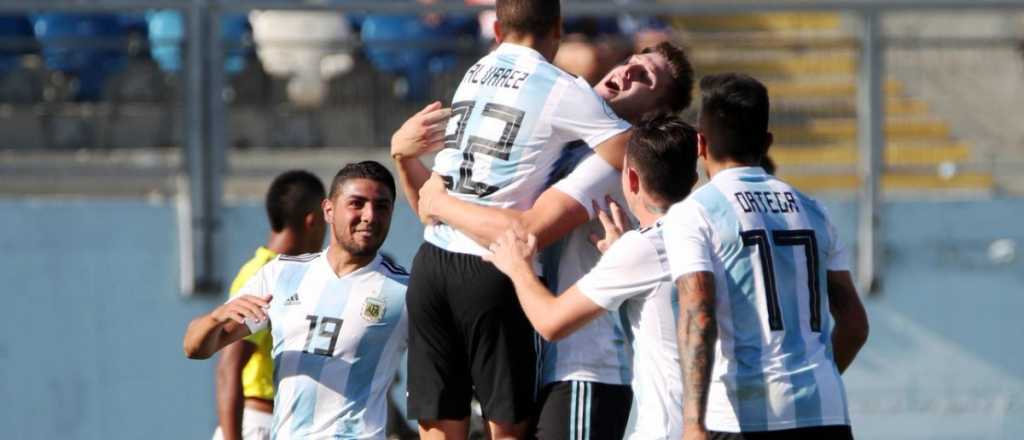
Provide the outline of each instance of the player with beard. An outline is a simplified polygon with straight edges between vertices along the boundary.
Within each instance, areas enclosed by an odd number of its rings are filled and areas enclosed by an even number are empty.
[[[281,256],[264,266],[242,289],[240,296],[189,323],[183,346],[188,358],[205,359],[228,344],[268,327],[272,337],[276,389],[272,438],[281,439],[385,438],[387,410],[386,394],[407,343],[407,315],[404,302],[408,276],[404,269],[383,258],[378,252],[388,233],[395,199],[394,178],[378,162],[366,161],[344,166],[333,180],[328,198],[322,203],[323,216],[330,227],[330,246],[322,252],[293,257]]]

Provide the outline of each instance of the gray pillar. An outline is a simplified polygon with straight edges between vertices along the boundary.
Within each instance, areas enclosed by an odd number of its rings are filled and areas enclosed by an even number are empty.
[[[858,195],[859,213],[857,245],[858,288],[863,293],[877,293],[881,287],[881,279],[883,264],[883,249],[880,190],[881,176],[884,170],[885,131],[884,50],[881,39],[881,20],[877,11],[871,11],[862,13],[861,41],[862,45],[858,77],[857,104],[859,155],[858,174],[861,186]]]
[[[222,101],[218,108],[215,101],[222,98],[223,77],[219,34],[219,19],[212,14],[208,3],[204,0],[193,0],[186,11],[185,61],[183,70],[184,96],[184,161],[182,197],[179,207],[179,245],[182,295],[200,293],[219,293],[223,290],[219,272],[220,255],[221,199],[222,194],[223,144],[218,137],[223,131],[218,117],[222,117]]]

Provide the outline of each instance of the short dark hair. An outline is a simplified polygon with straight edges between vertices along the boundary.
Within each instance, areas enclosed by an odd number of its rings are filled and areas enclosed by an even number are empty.
[[[642,54],[655,53],[662,55],[669,64],[672,81],[661,103],[674,113],[680,112],[689,107],[692,101],[692,92],[694,81],[694,69],[686,53],[681,47],[666,41],[651,47],[644,48],[641,52]]]
[[[700,130],[707,140],[709,147],[709,154],[716,160],[732,159],[745,164],[759,165],[762,157],[766,154],[768,145],[769,101],[767,89],[762,83],[750,76],[738,73],[724,73],[705,77],[701,80],[702,104],[699,119]]]
[[[496,0],[496,13],[497,19],[505,33],[517,33],[539,37],[547,34],[560,23],[561,12],[560,7],[560,0]]]
[[[271,228],[274,232],[279,232],[288,227],[297,227],[302,225],[306,215],[319,209],[321,203],[325,196],[325,189],[320,179],[308,171],[300,170],[291,170],[278,175],[271,184],[265,199],[265,205]]]
[[[660,199],[664,204],[664,208],[685,198],[697,181],[697,133],[695,128],[673,114],[662,113],[653,115],[644,119],[633,128],[632,135],[627,147],[627,156],[628,165],[636,169],[643,184],[651,194]]]
[[[333,179],[329,196],[332,200],[336,197],[339,189],[347,180],[359,178],[373,180],[386,186],[390,191],[393,201],[396,197],[396,187],[394,178],[390,171],[378,162],[369,160],[355,163],[350,163],[341,168]]]

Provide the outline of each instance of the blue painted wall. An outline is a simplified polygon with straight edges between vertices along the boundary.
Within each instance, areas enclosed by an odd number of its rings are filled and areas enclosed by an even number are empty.
[[[212,361],[187,361],[181,353],[181,337],[188,320],[220,303],[224,297],[181,298],[178,291],[178,256],[174,207],[168,204],[131,201],[0,200],[0,251],[8,259],[0,268],[0,296],[5,304],[0,337],[0,394],[5,402],[0,411],[1,439],[207,439],[214,428]],[[1024,265],[1021,258],[995,264],[987,254],[992,241],[1008,237],[1024,248],[1024,200],[1004,200],[992,202],[922,202],[889,204],[885,223],[889,256],[883,296],[867,301],[872,323],[872,339],[846,377],[857,436],[867,439],[1012,438],[1024,428],[1024,329],[1019,315],[1024,308]],[[259,204],[247,204],[226,209],[225,282],[266,236],[265,216]],[[418,246],[421,228],[402,205],[384,249],[407,265]],[[854,206],[838,201],[829,205],[844,238],[853,243]]]

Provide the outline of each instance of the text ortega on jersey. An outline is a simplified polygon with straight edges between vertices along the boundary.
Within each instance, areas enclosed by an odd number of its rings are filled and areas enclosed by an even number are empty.
[[[763,213],[800,213],[799,206],[794,195],[788,191],[779,192],[777,191],[743,191],[733,193],[741,209],[746,213],[754,212]]]

